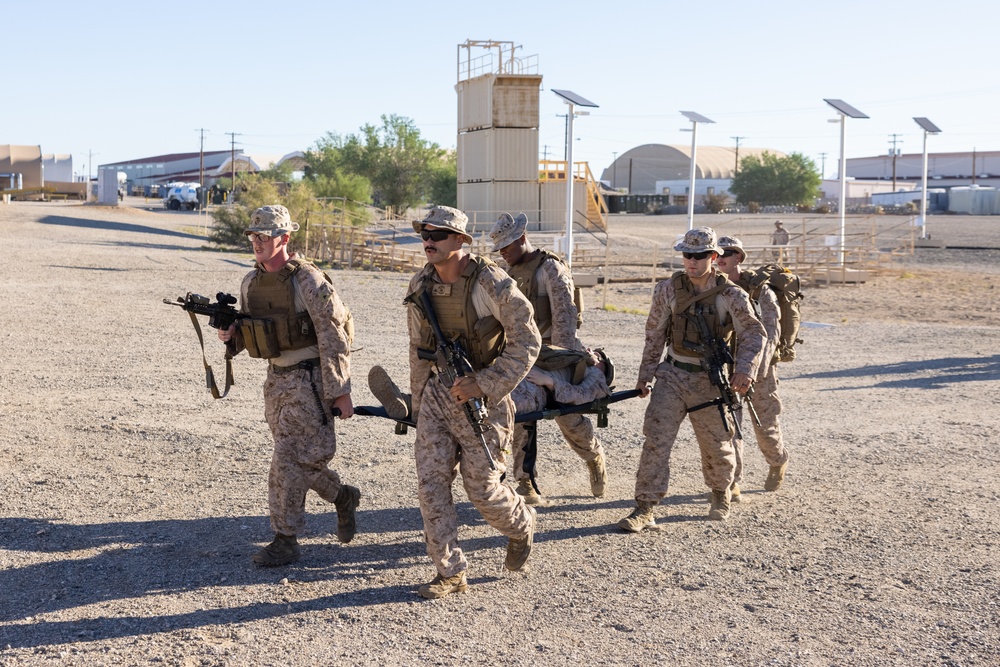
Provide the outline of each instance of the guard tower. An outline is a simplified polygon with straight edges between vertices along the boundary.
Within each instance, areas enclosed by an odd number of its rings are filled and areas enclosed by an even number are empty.
[[[535,231],[557,231],[565,227],[567,194],[566,189],[567,172],[573,172],[574,224],[588,230],[606,230],[607,206],[586,163],[577,163],[568,171],[566,161],[539,161],[539,100],[542,78],[538,73],[537,55],[518,57],[520,47],[509,41],[468,40],[458,46],[457,78],[458,118],[457,156],[458,181],[457,192],[458,207],[469,216],[470,230],[487,231],[501,212],[525,213]]]
[[[537,56],[517,57],[514,42],[468,40],[458,46],[457,80],[458,116],[457,157],[458,181],[458,207],[467,213],[473,228],[488,229],[500,212],[525,212],[530,222],[538,222],[540,213],[538,155],[539,96],[542,78],[537,72]]]

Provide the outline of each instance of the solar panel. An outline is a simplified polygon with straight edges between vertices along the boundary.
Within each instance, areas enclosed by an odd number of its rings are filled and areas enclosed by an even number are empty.
[[[689,120],[694,122],[703,123],[713,123],[715,122],[702,115],[695,112],[689,111],[681,111],[680,113],[685,116]]]
[[[589,107],[597,108],[598,105],[571,91],[565,90],[551,89],[551,91],[568,102],[576,106]]]
[[[870,117],[842,100],[836,99],[824,99],[825,102],[842,114],[851,118],[868,118]]]
[[[939,133],[942,131],[936,125],[927,118],[923,117],[914,117],[913,119],[921,128],[927,132],[932,133]]]

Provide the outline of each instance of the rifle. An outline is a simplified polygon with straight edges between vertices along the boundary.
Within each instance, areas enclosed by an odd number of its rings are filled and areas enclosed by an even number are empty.
[[[209,298],[201,295],[188,292],[185,297],[179,297],[174,301],[163,299],[163,303],[179,307],[188,312],[202,348],[203,362],[206,374],[206,385],[215,399],[224,398],[233,384],[233,378],[231,358],[227,351],[226,358],[226,377],[224,391],[220,394],[215,382],[214,373],[205,356],[204,343],[201,328],[195,315],[207,315],[209,319],[209,326],[220,330],[228,328],[246,315],[239,312],[234,306],[237,302],[236,297],[222,292],[216,294],[217,303],[211,303]]]
[[[728,369],[734,362],[729,346],[715,337],[705,318],[703,305],[699,304],[694,308],[694,314],[685,313],[685,317],[696,325],[702,344],[690,347],[700,353],[711,384],[719,389],[720,398],[687,409],[688,413],[714,405],[718,408],[727,433],[731,432],[729,420],[731,416],[736,437],[742,438],[737,412],[741,406],[741,399],[738,393],[733,390],[729,380]],[[748,405],[756,418],[756,413],[748,399]]]
[[[447,387],[451,387],[458,379],[474,372],[467,354],[458,341],[450,341],[445,337],[438,321],[426,288],[419,293],[419,300],[437,341],[436,351],[431,358],[435,361]],[[488,414],[483,399],[479,397],[474,397],[463,403],[463,410],[486,455],[490,470],[497,471],[497,465],[489,449],[484,433],[493,427],[487,422]],[[418,350],[418,354],[424,353],[421,358],[427,358],[427,351]]]

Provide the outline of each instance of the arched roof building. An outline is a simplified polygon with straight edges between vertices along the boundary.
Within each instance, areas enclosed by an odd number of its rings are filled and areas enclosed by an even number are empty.
[[[657,194],[656,181],[677,181],[690,178],[691,147],[659,144],[645,144],[631,149],[619,156],[603,173],[600,180],[607,182],[613,189],[626,188],[630,194]],[[698,146],[696,157],[696,179],[732,179],[735,174],[737,151],[736,147]],[[758,155],[767,152],[780,156],[785,155],[778,151],[762,148],[748,148],[740,147],[739,160],[749,155]]]

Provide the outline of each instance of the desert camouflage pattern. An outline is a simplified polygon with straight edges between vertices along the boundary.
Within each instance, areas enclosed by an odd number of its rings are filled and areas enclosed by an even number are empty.
[[[586,347],[577,339],[577,311],[574,299],[574,286],[570,269],[561,262],[550,260],[541,262],[536,272],[536,285],[540,295],[548,295],[551,311],[551,322],[546,331],[541,331],[543,342],[568,349],[583,351]]]
[[[718,390],[712,386],[706,372],[688,372],[662,360],[672,306],[675,302],[673,280],[667,279],[656,285],[645,332],[645,342],[638,379],[640,383],[649,383],[655,380],[645,415],[643,429],[645,441],[637,473],[635,495],[637,501],[657,503],[667,495],[670,469],[670,455],[679,428],[685,417],[689,417],[700,451],[705,485],[714,490],[724,490],[736,480],[742,456],[738,461],[733,431],[728,432],[718,410],[715,406],[688,413],[687,409],[714,399],[718,396]],[[755,377],[764,340],[764,328],[754,314],[746,292],[733,284],[716,295],[717,301],[729,314],[732,319],[737,340],[734,370]]]
[[[428,362],[418,358],[417,349],[420,343],[420,317],[413,305],[409,309],[411,384],[413,414],[418,418],[414,445],[419,500],[428,555],[441,575],[449,577],[467,570],[467,562],[457,540],[458,522],[451,485],[459,471],[468,498],[488,523],[509,538],[525,539],[533,519],[526,504],[511,488],[499,481],[506,468],[506,456],[510,451],[515,410],[510,393],[525,376],[539,353],[540,338],[529,303],[502,269],[486,266],[480,273],[472,296],[478,315],[493,314],[502,324],[507,335],[505,349],[491,366],[476,373],[476,381],[485,393],[491,427],[485,435],[489,448],[498,465],[498,470],[491,471],[482,448],[463,411],[461,404],[456,403]],[[410,282],[410,293],[418,287],[428,272],[437,281],[434,267],[428,264]]]
[[[298,370],[279,374],[270,369],[263,387],[265,403],[265,416],[275,440],[268,481],[268,500],[272,529],[277,533],[296,536],[305,525],[304,511],[306,492],[311,489],[327,502],[334,503],[342,484],[338,473],[327,466],[336,451],[335,420],[327,413],[328,424],[324,425],[309,382],[310,371],[314,374],[318,390],[322,382],[318,369],[312,371]]]
[[[271,364],[283,367],[293,366],[301,361],[320,358],[324,391],[320,394],[327,402],[331,402],[338,397],[351,392],[349,339],[345,327],[350,315],[348,308],[342,302],[334,287],[317,267],[306,262],[293,277],[296,310],[308,312],[316,330],[317,345],[294,350],[283,351],[279,356],[269,360]],[[241,287],[241,312],[249,312],[246,308],[248,289],[257,270],[261,270],[259,265],[243,279]],[[243,348],[239,342],[233,350],[237,352]],[[297,259],[294,253],[289,259]]]
[[[761,291],[759,299],[760,317],[767,334],[767,340],[763,349],[761,366],[754,384],[753,404],[761,423],[760,427],[747,415],[757,439],[758,446],[768,466],[780,466],[788,460],[788,453],[784,446],[779,417],[782,409],[782,403],[778,392],[779,380],[776,373],[777,364],[771,362],[780,337],[780,313],[777,298],[771,289],[766,288]]]
[[[667,495],[670,472],[670,456],[678,430],[685,417],[689,417],[700,450],[704,482],[709,489],[723,490],[736,481],[737,462],[733,434],[726,431],[718,410],[714,406],[689,413],[685,409],[705,402],[717,396],[718,392],[710,383],[707,372],[690,373],[663,362],[655,373],[655,384],[649,396],[649,404],[645,413],[643,428],[645,439],[636,476],[635,497],[636,501],[657,503]]]
[[[573,368],[569,367],[550,371],[537,369],[554,379],[553,396],[556,402],[571,405],[585,404],[607,396],[611,393],[604,374],[595,366],[589,366],[583,379],[577,386],[571,383]],[[603,447],[595,436],[592,422],[582,414],[562,415],[554,420],[572,450],[585,461],[591,461],[604,454]],[[544,409],[548,400],[547,389],[524,379],[511,394],[517,413],[532,412]],[[516,424],[514,428],[513,444],[514,464],[513,476],[515,480],[527,479],[529,475],[523,469],[525,453],[524,449],[530,438],[530,434],[523,424]]]
[[[754,314],[747,293],[735,284],[716,294],[716,302],[732,319],[737,340],[734,371],[744,373],[752,378],[757,375],[765,333],[764,328]],[[638,380],[647,383],[651,382],[663,356],[664,348],[667,341],[667,329],[672,313],[672,306],[677,301],[671,278],[657,283],[645,329],[645,343],[640,365]]]
[[[284,353],[270,361],[268,374],[264,384],[265,415],[275,442],[269,476],[269,508],[273,531],[288,535],[297,535],[304,525],[304,504],[307,491],[312,489],[329,502],[334,502],[342,485],[338,474],[327,467],[336,450],[334,419],[328,413],[325,425],[311,388],[310,375],[325,403],[325,411],[337,397],[350,393],[350,350],[344,325],[349,314],[332,285],[314,265],[306,264],[293,276],[296,309],[308,311],[317,335],[317,345]],[[285,367],[318,357],[321,361],[318,369],[275,372],[274,366]],[[246,313],[247,289],[257,271],[262,269],[258,266],[244,278],[241,290],[241,309]]]

